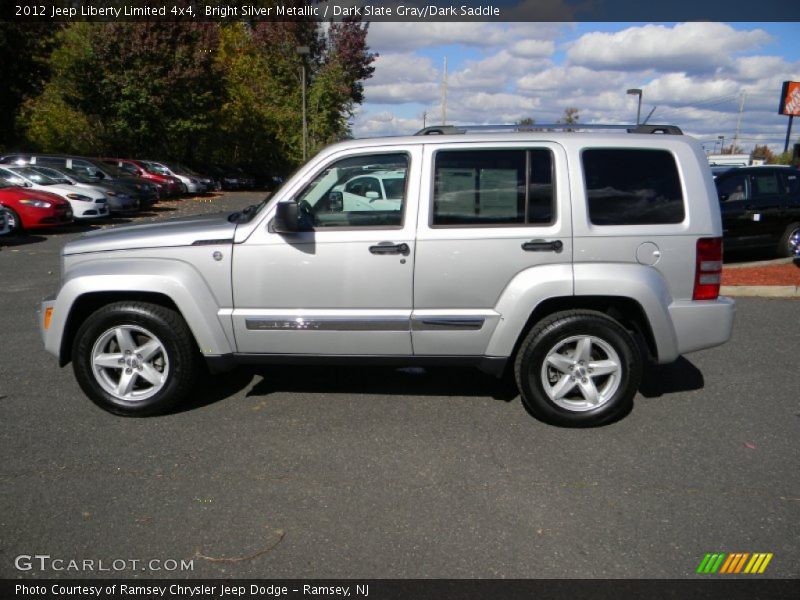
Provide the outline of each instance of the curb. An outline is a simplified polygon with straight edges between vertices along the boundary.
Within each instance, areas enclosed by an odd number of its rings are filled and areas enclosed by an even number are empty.
[[[760,297],[783,298],[791,298],[800,297],[800,286],[749,286],[744,285],[740,286],[721,286],[719,295],[745,297]]]
[[[774,266],[791,263],[798,260],[798,257],[789,257],[787,258],[783,258],[767,260],[735,263],[724,263],[722,268],[731,269],[750,268],[768,266]]]

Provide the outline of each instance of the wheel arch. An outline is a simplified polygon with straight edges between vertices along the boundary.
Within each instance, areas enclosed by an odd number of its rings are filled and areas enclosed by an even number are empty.
[[[232,334],[227,331],[219,316],[220,308],[205,280],[187,264],[169,260],[121,261],[93,261],[77,266],[69,272],[56,300],[51,327],[45,334],[46,349],[58,356],[61,367],[69,363],[73,339],[81,323],[97,309],[109,303],[128,300],[148,302],[175,310],[186,322],[202,354],[206,356],[226,355],[233,351]]]

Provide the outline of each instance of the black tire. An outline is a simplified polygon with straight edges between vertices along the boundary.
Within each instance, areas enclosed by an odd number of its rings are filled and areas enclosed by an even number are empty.
[[[11,228],[9,235],[17,235],[23,233],[24,229],[20,218],[18,214],[11,208],[5,205],[4,208],[7,213],[7,217]]]
[[[118,415],[139,417],[161,414],[175,407],[191,390],[199,374],[200,355],[191,332],[180,314],[169,308],[145,302],[124,301],[110,304],[96,311],[85,320],[76,333],[72,347],[73,370],[80,386],[93,402],[104,409]],[[121,327],[128,332],[135,344],[144,344],[150,336],[161,345],[154,358],[138,361],[131,355],[134,362],[131,370],[123,367],[94,368],[93,353],[97,343],[99,350],[124,356],[118,335],[111,335],[112,329]],[[129,399],[113,394],[107,389],[117,376],[121,381],[123,371],[133,374],[131,394],[141,394],[142,397]],[[150,368],[158,369],[163,381],[153,385],[145,377],[155,372]]]
[[[585,427],[598,426],[614,421],[629,412],[642,377],[643,358],[635,337],[620,324],[603,313],[586,310],[573,310],[553,314],[534,326],[520,345],[514,365],[515,378],[524,407],[535,417],[547,423],[568,427]],[[571,365],[566,373],[576,373],[572,376],[553,367],[544,368],[547,355],[558,350],[558,355],[575,353],[575,361],[578,362],[578,339],[583,336],[596,341],[588,345],[591,356],[590,362],[611,359],[620,366],[613,375],[589,375],[589,363]],[[571,381],[565,381],[569,394],[558,401],[552,399],[545,389],[545,377],[553,392],[562,379],[572,377]],[[597,406],[588,400],[583,392],[583,388],[594,388],[598,396]],[[608,349],[617,355],[609,354]]]
[[[788,225],[783,235],[782,236],[777,249],[780,257],[793,257],[800,256],[800,246],[797,245],[800,243],[800,223],[795,222]]]

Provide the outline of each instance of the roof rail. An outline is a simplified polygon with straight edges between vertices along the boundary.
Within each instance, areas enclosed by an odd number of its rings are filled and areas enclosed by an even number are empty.
[[[648,134],[683,135],[682,130],[676,125],[643,125],[621,124],[567,124],[563,123],[549,124],[536,124],[494,125],[473,125],[459,126],[449,125],[429,126],[418,131],[413,135],[447,135],[464,134],[470,132],[510,131],[519,132],[528,132],[554,130],[566,130],[570,131],[583,130],[625,130],[629,133]]]

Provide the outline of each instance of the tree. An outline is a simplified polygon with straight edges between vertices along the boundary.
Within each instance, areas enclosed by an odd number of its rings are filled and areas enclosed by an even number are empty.
[[[214,70],[213,52],[218,43],[218,26],[212,23],[187,24],[162,22],[110,23],[75,22],[59,34],[58,45],[49,59],[52,76],[39,96],[27,103],[20,120],[32,141],[44,150],[136,156],[167,156],[191,161],[195,150],[212,127],[215,105],[220,94],[219,73]]]
[[[732,144],[726,148],[724,146],[721,151],[721,154],[739,154],[743,153],[743,148],[737,144]]]
[[[283,22],[175,23],[157,21],[129,23],[72,22],[58,36],[46,64],[53,75],[34,97],[26,99],[17,121],[29,140],[41,150],[75,153],[154,157],[245,166],[262,173],[286,172],[302,160],[301,68],[305,66],[307,77],[308,120],[311,151],[347,135],[354,106],[363,101],[363,80],[372,75],[375,55],[366,46],[367,25],[357,21],[334,23],[325,28],[312,19]],[[308,46],[309,54],[299,55],[296,48]]]
[[[556,122],[570,125],[578,123],[580,118],[579,113],[579,109],[574,107],[567,107],[564,111],[563,117]],[[574,131],[571,129],[567,128],[566,131]]]
[[[2,61],[2,84],[0,84],[0,149],[4,147],[9,149],[25,143],[24,130],[16,125],[16,116],[25,101],[40,94],[48,77],[48,58],[53,46],[56,32],[61,28],[61,24],[0,21],[0,56],[4,57]]]
[[[766,145],[755,145],[755,146],[751,154],[751,159],[756,159],[763,160],[767,163],[771,163],[775,156],[771,149]]]

